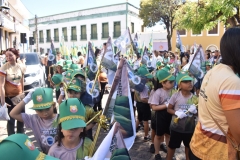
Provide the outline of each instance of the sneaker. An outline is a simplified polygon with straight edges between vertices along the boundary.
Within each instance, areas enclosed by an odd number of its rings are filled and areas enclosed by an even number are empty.
[[[156,154],[155,156],[155,160],[162,160],[162,159],[160,154]]]
[[[155,152],[154,144],[151,144],[150,147],[149,151],[152,153],[156,153]]]
[[[162,143],[160,146],[160,148],[163,152],[167,153],[167,148],[166,144]]]
[[[146,137],[144,137],[144,141],[148,141],[151,140],[150,136],[149,135]]]

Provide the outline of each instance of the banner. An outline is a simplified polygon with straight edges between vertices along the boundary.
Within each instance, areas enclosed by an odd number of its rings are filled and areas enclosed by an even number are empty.
[[[191,62],[190,61],[189,69],[188,69],[191,74],[196,78],[198,79],[202,79],[204,77],[205,73],[205,58],[203,49],[201,45],[199,45],[198,49],[197,49]]]
[[[130,160],[130,157],[128,151],[124,142],[123,137],[121,133],[121,129],[122,127],[118,124],[120,123],[114,123],[113,127],[111,129],[100,145],[95,153],[92,158],[84,158],[87,160],[111,160],[117,157],[119,158],[117,159],[124,159],[128,156]]]
[[[134,71],[130,66],[129,64],[127,69],[128,71],[128,76],[129,80],[130,88],[135,90],[139,92],[142,92],[144,88],[147,81],[147,79],[142,77],[140,77],[134,74]]]
[[[117,69],[117,64],[119,60],[119,57],[118,56],[114,56],[114,50],[113,52],[111,37],[109,37],[106,45],[106,51],[105,49],[101,65],[104,67],[113,71],[116,71]]]
[[[166,42],[153,42],[153,50],[162,51],[166,51],[164,50],[168,51],[168,43]]]
[[[180,51],[180,53],[184,52],[183,45],[182,47],[182,43],[178,30],[177,32],[176,42],[176,46]]]
[[[138,52],[138,48],[136,47],[135,42],[132,40],[131,34],[130,34],[130,31],[128,27],[128,33],[130,38],[130,42],[131,42],[132,48],[134,53],[137,55],[137,58],[140,58],[141,56],[140,53]],[[137,35],[136,36],[137,36]],[[137,37],[136,38],[137,38]]]
[[[88,53],[84,62],[83,68],[84,67],[88,67],[87,72],[87,76],[90,81],[94,80],[97,72],[98,71],[98,67],[96,61],[95,55],[93,51],[91,43],[89,41],[88,46]]]
[[[48,54],[48,66],[52,66],[52,65],[56,64],[56,51],[52,40],[51,39],[51,44]]]
[[[148,52],[147,53],[147,49],[145,46],[144,50],[141,63],[147,66],[147,65],[149,61]]]
[[[106,117],[112,121],[117,121],[122,127],[121,131],[123,135],[124,141],[128,150],[133,146],[134,140],[136,136],[136,131],[135,120],[133,110],[131,95],[128,76],[127,63],[126,59],[121,59],[117,70],[115,76],[114,81],[112,85],[105,108],[103,113]]]
[[[122,54],[125,54],[130,47],[131,47],[131,43],[130,39],[131,35],[130,37],[127,29],[121,36],[114,41],[114,45],[117,46],[119,50],[120,50]]]

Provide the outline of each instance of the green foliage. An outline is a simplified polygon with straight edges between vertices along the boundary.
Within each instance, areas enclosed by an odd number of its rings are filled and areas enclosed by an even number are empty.
[[[240,13],[239,15],[240,1],[238,0],[201,0],[197,1],[189,0],[176,11],[176,17],[179,29],[191,29],[195,32],[199,32],[204,29],[210,29],[214,28],[219,21],[228,26],[235,26],[239,24],[240,22]]]
[[[160,22],[164,23],[165,27],[166,27],[167,33],[168,47],[170,51],[171,49],[171,41],[173,29],[176,27],[176,24],[174,20],[175,18],[175,13],[179,6],[178,0],[141,0],[140,5],[140,11],[139,16],[142,20],[143,18],[144,26],[151,27],[155,25]]]

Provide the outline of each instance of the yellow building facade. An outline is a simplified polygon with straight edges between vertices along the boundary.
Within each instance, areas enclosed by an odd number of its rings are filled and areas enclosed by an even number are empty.
[[[176,43],[177,31],[178,31],[181,39],[184,50],[186,51],[191,48],[194,44],[195,43],[199,45],[200,44],[202,45],[204,50],[206,50],[208,49],[212,51],[216,50],[220,50],[220,42],[221,38],[225,31],[225,27],[221,23],[217,23],[219,24],[211,30],[204,30],[200,33],[193,33],[192,30],[187,30],[189,31],[184,30],[175,30],[173,31],[172,42],[172,51],[178,51],[178,49],[176,47]]]

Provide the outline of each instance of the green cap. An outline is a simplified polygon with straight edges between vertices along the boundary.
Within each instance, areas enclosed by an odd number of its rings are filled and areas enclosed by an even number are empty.
[[[51,79],[54,84],[56,88],[56,90],[59,90],[60,86],[60,85],[63,81],[63,75],[61,74],[54,74]]]
[[[57,67],[58,65],[62,67],[63,67],[64,63],[64,60],[61,60],[56,63]]]
[[[79,66],[76,64],[71,64],[69,68],[69,70],[74,70],[72,71],[77,70],[79,69]]]
[[[193,78],[188,75],[187,73],[183,72],[179,72],[179,73],[176,78],[177,83],[180,84],[180,82],[185,81],[193,81]]]
[[[206,66],[212,66],[212,63],[210,61],[206,61]]]
[[[72,73],[71,77],[75,77],[76,75],[80,75],[84,77],[85,77],[85,74],[83,69],[77,69],[79,70],[74,70]]]
[[[82,85],[80,80],[76,78],[73,78],[69,84],[67,89],[69,89],[73,90],[77,92],[81,92],[82,91],[81,87]]]
[[[33,103],[33,107],[30,109],[39,110],[46,109],[51,107],[53,103],[53,89],[51,88],[38,88],[33,92],[32,97]]]
[[[65,60],[63,63],[63,69],[65,70],[69,69],[71,64],[72,64],[72,60]]]
[[[59,122],[64,130],[69,130],[75,128],[81,128],[86,127],[85,118],[85,108],[80,100],[76,98],[70,98],[60,104],[59,111],[60,109],[60,115]]]
[[[31,141],[26,134],[14,134],[4,139],[0,144],[0,154],[1,160],[13,160],[17,159],[28,160],[59,160],[59,159],[46,155],[38,150]]]
[[[72,70],[68,70],[63,73],[65,74],[64,78],[69,81],[72,79],[72,75],[73,71]]]
[[[149,79],[153,78],[152,74],[150,73],[145,65],[143,65],[140,67],[139,68],[137,71],[137,75],[143,77],[145,77]]]
[[[176,80],[175,79],[175,78],[170,72],[165,69],[160,69],[162,70],[158,70],[156,74],[157,78],[159,82],[160,83],[167,80],[172,81]]]
[[[156,63],[156,68],[158,69],[162,69],[160,68],[164,66],[164,64],[159,61]]]

